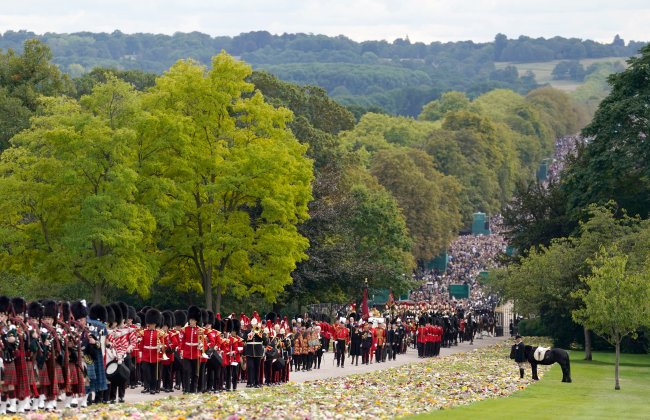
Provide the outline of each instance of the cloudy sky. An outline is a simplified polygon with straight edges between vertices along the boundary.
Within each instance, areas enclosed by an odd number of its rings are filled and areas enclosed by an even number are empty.
[[[345,35],[355,40],[384,39],[389,41],[407,36],[413,42],[451,41],[462,40],[489,41],[500,31],[512,39],[522,35],[534,37],[551,37],[556,35],[610,42],[617,33],[625,40],[650,41],[650,0],[553,0],[537,1],[515,0],[217,0],[4,0],[0,12],[0,32],[25,29],[36,33],[89,31],[96,32],[111,32],[117,29],[126,33],[142,32],[172,34],[176,32],[198,31],[212,35],[233,35],[254,30],[266,30],[275,34],[299,32],[332,35]]]

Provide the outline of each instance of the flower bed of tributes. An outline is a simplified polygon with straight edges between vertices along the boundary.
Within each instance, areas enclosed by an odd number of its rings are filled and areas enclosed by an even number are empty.
[[[248,419],[345,419],[390,418],[405,416],[472,403],[489,398],[505,397],[528,386],[532,382],[529,368],[524,379],[520,381],[517,367],[509,357],[511,342],[505,342],[500,344],[471,351],[378,371],[344,377],[298,383],[252,390],[245,388],[241,391],[216,395],[196,394],[179,397],[169,397],[145,403],[93,407],[80,411],[65,411],[57,415],[35,414],[27,417],[33,419],[63,416],[67,418],[90,419],[114,419],[128,417],[134,419],[171,419],[194,418],[202,419],[223,418],[231,420]],[[539,366],[539,377],[543,376],[549,367]],[[539,345],[549,345],[548,340],[531,340]]]

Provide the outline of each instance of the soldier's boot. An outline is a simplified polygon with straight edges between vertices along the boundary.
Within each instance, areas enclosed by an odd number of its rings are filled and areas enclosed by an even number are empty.
[[[524,369],[521,369],[520,367],[520,379],[523,379],[524,377]]]

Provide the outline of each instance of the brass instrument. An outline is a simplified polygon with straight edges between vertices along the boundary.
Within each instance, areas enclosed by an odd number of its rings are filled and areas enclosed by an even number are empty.
[[[168,356],[166,354],[166,339],[169,334],[165,332],[161,329],[157,329],[157,338],[158,344],[160,351],[162,354],[162,360],[165,361],[169,360]]]

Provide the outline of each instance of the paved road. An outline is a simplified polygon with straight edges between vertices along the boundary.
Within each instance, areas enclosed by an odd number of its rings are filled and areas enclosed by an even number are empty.
[[[429,359],[421,359],[417,357],[417,350],[410,348],[406,354],[398,355],[396,361],[388,361],[384,363],[373,363],[369,365],[350,366],[349,359],[346,359],[346,363],[344,368],[337,368],[333,362],[334,356],[332,352],[325,353],[323,357],[321,368],[307,372],[290,372],[290,380],[293,382],[303,382],[313,380],[345,376],[395,367],[410,363],[427,361]],[[474,340],[474,344],[464,343],[448,348],[441,348],[441,357],[482,347],[484,347],[501,342],[506,338],[503,337],[486,337]],[[126,399],[127,402],[141,402],[150,401],[176,395],[182,395],[181,391],[175,391],[172,393],[161,393],[153,395],[140,393],[141,388],[137,388],[132,390],[127,390]],[[238,391],[242,390],[246,391],[245,384],[240,383],[238,387]]]

